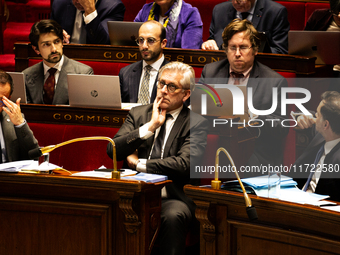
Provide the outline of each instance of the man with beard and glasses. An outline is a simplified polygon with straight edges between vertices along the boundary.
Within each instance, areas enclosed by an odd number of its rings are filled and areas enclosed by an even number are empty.
[[[139,35],[136,41],[139,46],[140,53],[143,60],[134,63],[121,69],[119,75],[121,91],[121,96],[122,102],[138,103],[145,104],[152,103],[155,99],[157,91],[156,83],[157,83],[158,72],[160,68],[170,62],[164,58],[163,50],[167,43],[165,28],[158,22],[153,20],[151,20],[144,23],[139,30]]]
[[[42,20],[33,24],[29,37],[33,50],[42,57],[43,61],[24,70],[27,99],[27,103],[40,104],[69,104],[67,78],[67,74],[93,74],[93,69],[86,65],[68,58],[63,53],[63,29],[58,23],[52,20]]]

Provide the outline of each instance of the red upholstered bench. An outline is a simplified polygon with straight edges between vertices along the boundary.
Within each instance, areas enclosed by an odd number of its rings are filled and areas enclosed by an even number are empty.
[[[113,168],[113,160],[107,156],[106,149],[108,142],[104,140],[104,141],[99,140],[97,141],[82,141],[67,145],[56,149],[50,153],[50,162],[60,166],[68,170],[75,170],[79,171],[92,170],[98,168],[103,165],[108,168]],[[76,138],[92,136],[104,136],[112,138],[118,130],[118,128],[100,127],[89,126],[71,125],[45,124],[37,123],[29,123],[29,125],[39,143],[39,146],[43,147],[49,145],[53,145]],[[122,162],[118,162],[118,168],[122,168]]]
[[[288,16],[288,20],[290,24],[290,30],[303,30],[305,23],[305,3],[303,2],[298,2],[280,1],[275,1],[278,3],[286,7]]]
[[[308,3],[307,1],[306,5],[305,18],[305,24],[306,24],[308,19],[313,12],[318,9],[329,9],[330,7],[329,3],[325,2],[327,3],[314,3],[312,2]]]

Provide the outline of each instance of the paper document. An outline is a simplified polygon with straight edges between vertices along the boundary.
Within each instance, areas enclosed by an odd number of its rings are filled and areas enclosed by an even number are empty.
[[[72,176],[87,177],[104,178],[111,178],[111,172],[104,171],[100,171],[96,170],[98,171],[85,171],[72,174]],[[124,171],[120,171],[121,173],[121,177],[135,175],[138,173],[137,171],[129,169],[121,169]]]
[[[34,162],[38,162],[39,161],[29,160],[23,160],[21,161],[9,162],[0,164],[0,172],[18,172],[23,168],[28,166],[32,164],[34,164]]]

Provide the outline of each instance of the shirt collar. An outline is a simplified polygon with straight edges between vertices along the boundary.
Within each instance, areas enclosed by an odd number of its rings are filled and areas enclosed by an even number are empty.
[[[250,71],[252,70],[253,66],[253,64],[249,69],[241,73],[244,75],[244,78],[248,78],[249,74],[250,76]],[[229,67],[229,74],[232,72],[234,72],[239,73],[235,71],[230,68],[232,67]]]
[[[176,109],[169,112],[167,112],[167,114],[171,114],[173,118],[173,120],[176,120],[178,116],[183,108],[183,105],[180,106],[180,107]]]
[[[55,68],[60,72],[63,65],[64,59],[63,54],[59,62],[54,66],[52,67]],[[51,67],[47,66],[43,61],[44,73],[45,76],[46,74]]]
[[[258,0],[255,0],[253,7],[248,11],[249,14],[253,16],[257,1]],[[241,14],[241,12],[237,11],[237,15],[240,16]]]
[[[325,155],[326,155],[340,142],[340,138],[330,141],[326,142],[324,146],[325,151]]]
[[[164,58],[164,54],[162,54],[162,57],[153,63],[149,65],[152,67],[152,71],[154,68],[154,70],[159,71],[160,68],[163,62],[165,57]],[[143,62],[143,69],[148,65],[145,61],[144,59]]]

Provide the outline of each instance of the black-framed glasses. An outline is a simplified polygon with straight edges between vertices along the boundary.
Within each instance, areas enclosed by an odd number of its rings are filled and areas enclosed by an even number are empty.
[[[158,81],[157,88],[159,89],[163,89],[164,85],[165,87],[166,85],[168,92],[173,93],[178,89],[180,89],[179,87],[172,83],[166,84],[164,81],[160,80],[162,81]],[[183,89],[182,89],[183,91],[185,90]]]
[[[236,53],[236,52],[238,48],[241,53],[246,53],[254,46],[242,46],[238,47],[234,46],[229,46],[227,47],[228,51],[235,53]]]
[[[151,46],[155,43],[161,40],[157,40],[154,38],[149,38],[145,39],[142,37],[140,37],[136,39],[137,46],[138,45],[143,45],[146,39],[147,45]]]

